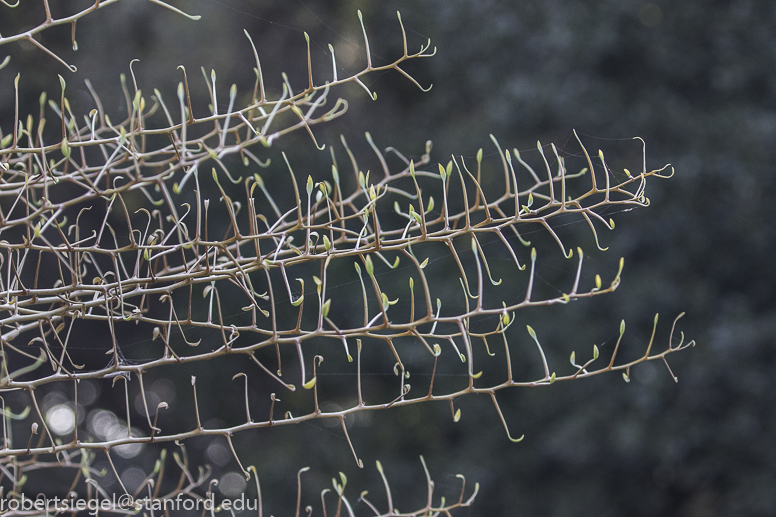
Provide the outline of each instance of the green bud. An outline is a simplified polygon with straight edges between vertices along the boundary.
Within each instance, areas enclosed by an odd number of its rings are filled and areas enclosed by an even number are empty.
[[[447,173],[445,169],[442,165],[443,164],[439,164],[439,172],[443,182],[445,182],[447,177]]]

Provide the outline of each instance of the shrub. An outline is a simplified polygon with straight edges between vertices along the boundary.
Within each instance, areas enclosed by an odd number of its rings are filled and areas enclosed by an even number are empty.
[[[3,324],[0,379],[4,420],[0,468],[6,503],[44,493],[52,510],[56,497],[108,502],[110,511],[133,513],[132,501],[202,501],[211,498],[217,484],[209,467],[192,467],[185,443],[208,438],[209,457],[222,465],[229,461],[243,477],[230,473],[219,477],[222,496],[237,496],[249,482],[261,502],[260,473],[278,466],[249,464],[259,456],[235,444],[236,436],[315,420],[332,422],[346,440],[357,466],[364,465],[348,430],[350,421],[361,413],[439,401],[448,404],[454,423],[463,417],[456,400],[468,394],[487,395],[509,440],[519,442],[496,398],[504,388],[544,386],[618,370],[628,382],[631,366],[661,359],[692,344],[670,336],[667,348],[653,348],[654,332],[644,353],[622,359],[623,321],[613,350],[604,357],[599,346],[570,357],[571,369],[558,373],[545,356],[541,338],[523,314],[613,292],[619,286],[624,261],[611,279],[587,272],[581,247],[568,246],[559,228],[570,219],[585,221],[599,250],[598,230],[615,228],[606,210],[648,206],[647,179],[671,177],[667,167],[633,173],[609,168],[601,151],[594,160],[578,137],[580,153],[573,155],[539,144],[536,164],[490,137],[498,158],[489,163],[482,149],[472,159],[433,160],[431,141],[418,160],[390,147],[382,151],[368,132],[365,138],[380,168],[364,171],[344,136],[336,150],[330,145],[331,172],[302,175],[294,168],[295,154],[281,153],[285,174],[268,157],[290,132],[305,131],[320,151],[314,128],[345,115],[348,101],[328,99],[342,84],[355,83],[375,98],[363,77],[388,70],[423,88],[405,69],[405,63],[434,55],[430,41],[412,53],[399,15],[404,52],[386,66],[373,65],[368,36],[362,20],[366,66],[357,73],[341,76],[331,47],[331,73],[323,78],[307,50],[308,83],[295,87],[285,74],[278,88],[269,87],[250,34],[245,33],[256,58],[253,90],[241,95],[234,84],[225,95],[214,71],[203,74],[209,96],[207,109],[193,97],[186,69],[172,102],[155,89],[152,96],[138,88],[134,74],[121,79],[128,113],[111,116],[88,81],[95,108],[88,113],[73,113],[65,77],[60,76],[61,91],[50,99],[43,92],[37,115],[25,115],[17,100],[25,78],[17,76],[15,116],[0,132],[0,317]],[[537,284],[537,248],[525,237],[538,226],[568,260],[577,260],[564,292],[550,292]],[[472,503],[477,491],[464,484],[452,499],[439,498],[423,457],[427,496],[423,506],[406,515],[442,514]],[[70,68],[64,60],[35,40],[37,32],[75,21],[112,2],[100,2],[67,18],[51,17],[31,31],[0,38],[0,45],[25,38]],[[343,473],[321,494],[324,511],[353,514],[355,505]],[[542,369],[538,378],[516,375],[510,353],[516,347],[532,350]],[[396,513],[388,480],[378,460],[377,468],[386,488],[387,506],[371,502],[363,493],[358,501],[364,512],[388,516]],[[392,384],[363,383],[364,368],[393,374]],[[300,512],[302,467],[295,512]]]

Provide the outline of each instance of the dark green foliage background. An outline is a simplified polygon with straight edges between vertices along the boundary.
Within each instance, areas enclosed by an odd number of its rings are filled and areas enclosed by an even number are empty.
[[[135,0],[107,8],[78,23],[79,52],[68,50],[69,29],[44,32],[42,39],[80,69],[73,75],[29,44],[1,48],[14,59],[0,77],[0,124],[7,133],[13,116],[13,77],[22,70],[24,112],[36,113],[39,91],[58,92],[57,72],[67,77],[73,103],[91,110],[82,79],[90,77],[110,113],[125,110],[117,77],[134,57],[141,89],[158,88],[171,100],[181,76],[174,67],[185,63],[200,95],[204,95],[198,66],[217,69],[222,93],[234,81],[245,92],[251,84],[253,59],[241,29],[249,30],[256,41],[269,84],[279,85],[281,70],[301,89],[306,84],[303,29],[312,36],[314,57],[323,76],[331,67],[323,51],[331,41],[343,67],[352,71],[363,63],[356,8],[363,10],[377,64],[400,53],[400,37],[394,13],[400,9],[414,49],[430,36],[438,55],[411,66],[422,85],[435,84],[425,95],[396,73],[370,77],[368,84],[379,93],[374,103],[359,89],[347,89],[351,110],[344,118],[316,131],[323,142],[335,143],[339,132],[355,143],[369,129],[380,147],[391,145],[417,159],[427,138],[436,142],[432,157],[441,162],[452,153],[473,157],[479,146],[494,154],[487,135],[493,132],[504,146],[532,149],[537,138],[573,154],[572,128],[584,133],[590,149],[636,157],[631,143],[616,141],[638,135],[646,140],[648,165],[654,168],[670,161],[676,169],[675,179],[651,183],[651,207],[616,216],[618,230],[604,236],[611,252],[596,256],[593,266],[612,271],[620,254],[626,257],[623,284],[614,295],[582,304],[575,311],[534,311],[530,319],[558,364],[564,364],[570,350],[583,351],[615,334],[620,318],[626,318],[631,346],[645,345],[654,313],[660,312],[664,327],[678,312],[687,311],[680,328],[699,345],[672,358],[677,385],[660,365],[640,365],[627,385],[617,374],[535,390],[512,390],[501,402],[513,433],[526,434],[524,443],[510,445],[488,399],[463,398],[463,421],[452,424],[447,406],[423,406],[368,415],[369,425],[350,431],[371,480],[377,480],[373,460],[381,459],[400,500],[408,493],[419,494],[398,508],[409,508],[423,492],[419,453],[424,455],[441,490],[451,494],[459,471],[483,487],[476,505],[461,515],[565,516],[570,515],[669,515],[676,516],[771,515],[776,504],[776,427],[773,338],[776,332],[773,255],[776,242],[774,195],[776,144],[776,4],[769,0],[654,2],[631,0],[580,2],[542,1],[302,1],[194,0],[179,2],[181,8],[204,16],[200,22],[188,21],[145,1]],[[317,424],[281,432],[242,433],[235,443],[258,454],[245,462],[256,464],[273,500],[272,511],[288,514],[275,499],[293,502],[295,469],[312,464],[309,503],[318,501],[311,488],[327,486],[329,475],[343,469],[360,491],[357,469],[343,440]],[[305,134],[279,141],[298,173],[322,179],[328,175],[328,152],[316,153]],[[0,33],[41,16],[2,8]],[[576,225],[578,242],[586,242],[585,225]],[[382,501],[377,485],[371,484],[372,500]]]

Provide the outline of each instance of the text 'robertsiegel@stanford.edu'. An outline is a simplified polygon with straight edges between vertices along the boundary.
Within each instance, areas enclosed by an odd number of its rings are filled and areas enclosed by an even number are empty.
[[[58,512],[87,511],[91,515],[96,515],[100,512],[121,510],[176,511],[207,511],[219,509],[239,511],[248,510],[258,510],[258,499],[246,498],[244,494],[237,499],[225,499],[216,504],[213,493],[209,497],[195,498],[188,495],[179,494],[175,497],[162,499],[158,498],[134,498],[128,494],[118,495],[114,494],[110,497],[84,499],[75,497],[67,498],[53,497],[49,498],[41,496],[35,498],[31,498],[23,494],[14,498],[0,498],[0,513],[13,512]]]

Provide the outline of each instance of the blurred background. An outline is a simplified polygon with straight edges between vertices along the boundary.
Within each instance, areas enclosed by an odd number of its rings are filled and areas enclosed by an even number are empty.
[[[453,425],[448,406],[421,406],[370,414],[350,433],[367,468],[359,472],[339,432],[317,423],[291,429],[243,433],[235,439],[259,470],[270,511],[288,514],[295,500],[295,470],[313,465],[305,493],[311,505],[338,470],[349,474],[354,493],[368,487],[373,501],[382,501],[374,460],[382,460],[400,509],[422,501],[426,490],[419,455],[423,454],[440,492],[455,498],[459,472],[482,487],[474,506],[459,515],[574,516],[662,515],[679,516],[772,515],[776,510],[776,348],[775,273],[776,211],[773,200],[776,169],[776,4],[770,0],[607,1],[569,2],[550,0],[303,1],[191,0],[174,2],[177,7],[204,18],[196,23],[143,0],[126,0],[88,16],[77,25],[78,52],[71,50],[69,27],[43,32],[41,41],[79,69],[73,74],[28,42],[0,47],[0,59],[9,53],[13,60],[0,74],[0,125],[7,134],[13,121],[13,78],[21,71],[21,113],[36,113],[40,91],[58,96],[60,73],[67,79],[71,100],[86,113],[92,107],[82,79],[89,77],[109,113],[127,110],[118,79],[132,58],[140,87],[149,92],[155,87],[171,100],[182,74],[175,67],[184,63],[198,95],[206,95],[198,68],[216,69],[224,91],[234,81],[243,92],[252,87],[253,56],[243,28],[254,37],[268,83],[277,91],[284,70],[299,90],[306,86],[305,31],[311,35],[313,61],[322,72],[330,70],[327,43],[334,45],[341,68],[353,72],[365,63],[356,9],[362,10],[376,65],[394,60],[402,50],[396,11],[401,11],[412,51],[430,39],[438,54],[407,67],[423,86],[435,85],[425,94],[396,72],[370,76],[366,84],[378,94],[374,102],[359,87],[340,90],[351,106],[345,117],[315,129],[319,141],[335,146],[342,133],[357,151],[364,151],[363,132],[370,131],[379,147],[393,146],[415,159],[424,153],[425,140],[433,140],[432,163],[460,155],[472,159],[479,147],[494,161],[493,133],[503,146],[531,152],[537,139],[572,155],[580,151],[571,131],[576,128],[590,150],[633,159],[626,167],[640,170],[638,135],[645,140],[648,169],[671,163],[677,174],[647,186],[651,207],[614,215],[618,229],[603,236],[604,254],[591,254],[592,267],[614,272],[620,255],[626,258],[622,285],[615,294],[590,300],[570,310],[534,311],[528,321],[541,334],[550,361],[565,366],[570,350],[589,350],[591,343],[611,343],[621,319],[627,320],[629,347],[646,347],[655,312],[661,315],[657,347],[664,347],[672,318],[685,311],[678,328],[698,345],[670,358],[676,384],[662,365],[639,365],[626,385],[618,373],[539,389],[502,391],[498,396],[513,434],[527,436],[521,444],[510,444],[489,400],[467,397],[460,400],[463,420]],[[284,149],[302,174],[329,174],[330,154],[316,151],[306,135],[296,134],[278,142],[269,153],[277,165]],[[0,35],[38,25],[44,17],[38,4],[0,9]],[[193,439],[190,449],[223,474],[236,470],[221,450],[200,450]],[[591,244],[586,224],[571,226],[570,245]],[[156,392],[175,392],[170,380]]]

